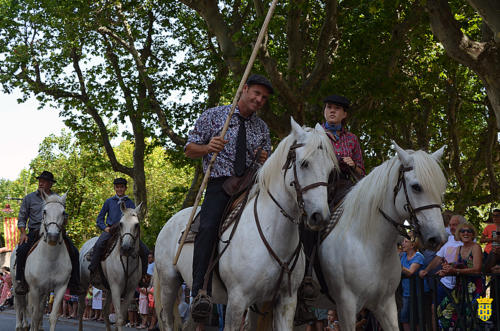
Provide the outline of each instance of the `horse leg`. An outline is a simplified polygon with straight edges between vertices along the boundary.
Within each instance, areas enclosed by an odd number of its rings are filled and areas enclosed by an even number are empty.
[[[175,270],[173,269],[161,274],[159,270],[157,276],[157,281],[155,281],[155,292],[159,290],[160,299],[161,303],[155,303],[155,309],[157,306],[157,316],[161,331],[173,331],[175,318],[174,313],[174,308],[176,301],[178,290],[181,284],[179,278],[176,274]],[[164,274],[168,273],[168,275]]]
[[[43,319],[43,311],[39,308],[41,308],[41,300],[39,290],[34,286],[33,285],[28,293],[29,297],[29,301],[31,308],[31,331],[38,331],[40,327],[41,322]]]
[[[85,298],[86,294],[84,295],[80,295],[78,299],[78,321],[79,319],[78,325],[78,329],[79,331],[83,331],[83,317],[85,306]],[[88,289],[88,286],[87,287]]]
[[[341,293],[341,298],[338,302],[337,308],[341,330],[344,331],[355,331],[356,317],[356,303],[354,299],[355,295],[348,293]]]
[[[27,317],[26,296],[24,295],[19,295],[15,294],[14,297],[14,304],[16,315],[16,331],[22,331],[27,330],[29,326],[27,321]]]
[[[281,295],[277,303],[273,317],[273,323],[274,325],[273,330],[293,330],[293,324],[297,303],[297,299],[296,295],[289,296],[287,292],[285,295]]]
[[[124,307],[127,308],[124,303],[122,305],[120,294],[120,290],[118,287],[114,288],[112,287],[111,296],[112,302],[114,306],[116,319],[115,326],[116,330],[121,331],[122,331],[122,327],[124,319],[123,318],[123,313]]]
[[[246,296],[243,295],[243,293],[234,293],[234,291],[228,291],[228,304],[226,310],[226,319],[224,329],[224,331],[239,331],[242,324],[243,320],[244,313],[248,306],[248,304],[245,300]]]
[[[66,286],[60,286],[54,290],[54,300],[51,313],[49,318],[50,322],[50,330],[53,331],[55,330],[55,326],[57,322],[59,310],[64,294],[66,290]]]
[[[383,329],[388,331],[393,330],[399,330],[397,314],[397,309],[394,295],[390,295],[384,302],[380,303],[377,307],[373,312],[377,320],[381,325]]]
[[[109,319],[110,308],[111,298],[111,293],[108,291],[106,291],[106,297],[105,304],[103,308],[104,320],[105,321],[106,331],[111,331],[111,325]]]

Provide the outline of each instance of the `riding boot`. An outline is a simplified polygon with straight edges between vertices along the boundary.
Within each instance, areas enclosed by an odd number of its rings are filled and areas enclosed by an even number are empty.
[[[70,290],[71,294],[80,296],[86,294],[86,290],[81,286],[80,281],[79,255],[78,249],[74,245],[69,237],[64,234],[64,239],[68,248],[68,252],[72,265],[72,269],[68,286]]]
[[[314,280],[312,276],[312,272],[314,261],[317,257],[317,252],[315,247],[317,240],[318,232],[305,229],[303,224],[301,224],[300,229],[300,237],[303,247],[304,252],[306,257],[306,270],[304,279],[299,289],[298,295],[299,299],[310,301],[312,301],[316,299],[320,292],[320,288],[318,283]]]
[[[21,295],[25,295],[29,291],[29,287],[25,280],[25,268],[27,256],[34,244],[39,238],[39,230],[30,230],[27,235],[27,241],[17,247],[16,252],[16,283],[15,290],[16,294]]]
[[[144,281],[148,270],[148,260],[149,250],[147,246],[141,241],[139,243],[139,254],[141,265],[142,270],[141,268],[142,273],[141,278],[139,283],[139,287],[146,287],[150,284],[148,284]]]

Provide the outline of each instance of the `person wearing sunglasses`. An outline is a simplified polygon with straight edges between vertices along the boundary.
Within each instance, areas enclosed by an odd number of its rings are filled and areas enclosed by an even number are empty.
[[[450,311],[464,308],[467,330],[472,327],[474,318],[476,318],[476,311],[473,309],[477,304],[476,300],[482,295],[484,288],[484,281],[479,274],[481,272],[483,256],[481,246],[474,241],[478,233],[472,224],[466,222],[459,225],[455,232],[455,239],[464,243],[459,248],[457,254],[457,262],[453,264],[444,264],[442,269],[438,273],[439,276],[453,275],[457,276],[466,275],[465,277],[457,277],[457,285],[453,291],[456,292],[443,300],[437,309],[437,313],[439,320],[439,326],[445,329],[457,326],[457,314],[450,314]],[[471,303],[461,307],[457,307],[456,302],[450,298],[463,298],[465,294],[467,297],[465,301]],[[465,289],[467,293],[460,293]]]

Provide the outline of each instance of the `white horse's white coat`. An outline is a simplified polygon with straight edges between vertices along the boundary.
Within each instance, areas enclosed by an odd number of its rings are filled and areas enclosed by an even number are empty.
[[[443,152],[443,148],[431,155],[421,151],[405,151],[395,144],[397,156],[377,167],[351,190],[345,198],[344,206],[345,210],[337,226],[323,242],[319,250],[319,256],[330,294],[336,302],[342,330],[347,331],[355,330],[356,313],[365,307],[372,311],[384,330],[398,330],[398,322],[395,298],[395,292],[401,277],[401,267],[396,245],[399,235],[395,228],[380,214],[379,207],[392,218],[401,224],[409,217],[404,207],[406,200],[403,187],[400,189],[394,202],[393,189],[397,182],[399,168],[402,163],[406,167],[413,167],[413,170],[404,173],[407,185],[409,200],[414,208],[432,204],[440,204],[446,185],[446,180],[439,165],[439,161]],[[439,242],[447,240],[440,209],[434,208],[416,212],[424,241],[432,240]],[[414,185],[418,185],[423,189],[419,193]]]
[[[299,243],[298,226],[283,216],[267,193],[268,189],[288,214],[298,218],[298,210],[295,191],[290,184],[293,180],[293,167],[285,172],[282,168],[286,160],[290,147],[295,141],[306,145],[296,149],[296,166],[299,182],[302,187],[318,182],[327,182],[329,174],[338,167],[329,141],[322,127],[317,125],[315,129],[303,129],[292,120],[292,133],[278,145],[276,150],[260,169],[258,176],[258,183],[251,194],[231,243],[219,261],[219,269],[222,280],[227,289],[227,294],[215,273],[213,279],[213,298],[216,303],[227,303],[225,330],[239,330],[244,312],[250,305],[270,301],[273,297],[273,291],[279,278],[280,268],[276,261],[270,255],[258,233],[254,216],[254,202],[258,193],[258,215],[265,237],[282,261],[288,261]],[[193,244],[185,244],[176,267],[172,263],[178,247],[178,240],[187,223],[191,208],[179,212],[168,221],[158,236],[156,245],[155,282],[156,309],[162,331],[173,330],[173,307],[180,282],[179,273],[188,285],[192,284],[192,266]],[[286,274],[279,286],[279,295],[274,312],[274,330],[292,330],[296,304],[296,292],[304,274],[304,256],[301,252],[297,264],[291,275],[291,297],[288,292],[288,278]],[[315,225],[310,215],[315,214],[325,220],[329,219],[326,186],[319,186],[304,193],[305,209],[308,216],[307,222],[309,226]],[[231,228],[222,235],[224,240],[228,239]],[[220,242],[219,249],[226,245]]]
[[[29,284],[28,301],[28,311],[31,318],[31,330],[39,330],[42,324],[45,305],[49,292],[54,291],[53,309],[50,315],[50,330],[54,331],[57,320],[60,305],[69,281],[72,267],[69,254],[63,240],[62,233],[65,223],[64,209],[66,198],[66,193],[61,197],[55,194],[49,196],[42,194],[45,203],[44,207],[44,216],[40,230],[41,239],[37,246],[27,258],[25,270],[25,280]],[[27,319],[26,296],[15,294],[16,326],[16,331],[27,330],[28,324]],[[15,278],[15,250],[12,255],[11,267],[13,280]]]
[[[140,205],[134,209],[126,208],[123,203],[121,207],[123,215],[120,221],[120,234],[123,239],[118,241],[116,245],[108,257],[101,263],[104,274],[110,286],[111,296],[106,288],[101,288],[106,294],[108,299],[105,304],[103,311],[107,331],[111,330],[109,319],[109,309],[111,300],[115,309],[117,319],[115,325],[117,330],[121,331],[126,320],[128,306],[133,297],[135,290],[138,285],[142,272],[142,267],[139,255],[139,236],[140,232],[138,216],[140,209]],[[91,250],[98,238],[94,237],[87,241],[82,247],[80,251],[80,277],[83,288],[88,288],[90,281],[90,271],[87,269],[90,263],[84,256]],[[83,315],[85,304],[85,295],[79,296],[79,330],[83,331]],[[125,267],[129,264],[129,275],[127,283],[126,282],[126,276],[120,259],[122,260]],[[121,300],[121,296],[126,284],[126,288],[123,300]],[[125,251],[130,257],[119,255]]]

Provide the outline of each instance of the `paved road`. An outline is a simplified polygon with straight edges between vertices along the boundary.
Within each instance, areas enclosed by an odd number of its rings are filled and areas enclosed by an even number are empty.
[[[14,310],[7,310],[0,313],[0,331],[11,331],[15,330],[15,314]],[[73,331],[78,329],[78,321],[73,319],[60,318],[56,326],[56,331]],[[93,321],[84,321],[84,330],[90,330],[88,331],[99,330],[105,330],[104,323],[97,322]],[[44,316],[43,326],[45,331],[50,329],[49,325],[48,316]],[[131,331],[137,331],[137,328],[124,328],[124,330]]]

